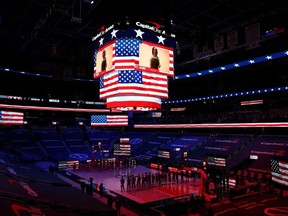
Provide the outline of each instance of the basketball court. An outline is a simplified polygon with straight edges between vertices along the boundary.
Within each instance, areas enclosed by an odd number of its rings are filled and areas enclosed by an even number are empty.
[[[132,175],[136,176],[139,174],[141,175],[147,173],[155,174],[161,171],[138,165],[129,166],[129,167],[120,165],[119,167],[108,168],[104,168],[79,170],[68,170],[70,173],[88,181],[91,178],[93,178],[93,183],[97,184],[103,183],[106,192],[128,199],[139,204],[156,203],[160,201],[166,201],[172,199],[176,199],[187,198],[193,195],[198,195],[200,188],[200,178],[186,178],[185,176],[183,182],[179,175],[178,179],[178,183],[174,182],[160,183],[162,184],[155,183],[145,187],[130,189],[127,192],[127,179],[125,182],[125,191],[121,193],[121,187],[120,180],[122,176],[126,179],[128,175]]]

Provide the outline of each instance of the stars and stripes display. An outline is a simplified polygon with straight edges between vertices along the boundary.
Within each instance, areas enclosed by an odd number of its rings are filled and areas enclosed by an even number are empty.
[[[236,178],[229,178],[228,182],[229,188],[234,188],[236,185]]]
[[[121,144],[114,144],[114,153],[112,154],[117,155],[126,156],[130,156],[131,152],[131,144],[125,143],[127,144],[123,144],[119,143]]]
[[[115,71],[111,73],[103,75],[100,79],[100,99],[107,99],[107,103],[106,101],[107,108],[124,107],[146,107],[161,108],[161,98],[168,98],[167,80],[167,76],[159,74],[155,74],[151,73],[132,70],[124,70],[122,71]]]
[[[105,75],[100,78],[100,99],[108,98],[113,96],[126,95],[136,95],[165,98],[168,98],[167,81],[167,76],[156,74],[138,71],[130,70],[126,70],[122,71],[116,71]]]
[[[158,157],[164,158],[168,158],[169,160],[170,156],[170,152],[169,151],[159,150],[158,151]]]
[[[244,105],[253,105],[258,104],[262,104],[265,102],[262,100],[253,100],[251,101],[241,101],[241,106]]]
[[[91,126],[128,126],[128,115],[92,115],[91,118]]]
[[[141,40],[133,38],[129,39],[124,39],[116,40],[116,43],[114,43],[115,47],[115,56],[113,56],[113,62],[116,70],[125,70],[134,69],[136,64],[137,66],[139,63],[139,46],[142,42]]]
[[[113,154],[115,155],[124,156],[130,156],[131,152],[131,148],[130,139],[127,137],[123,137],[119,139],[119,143],[115,143],[114,146],[114,150]]]
[[[98,77],[98,73],[99,73],[97,70],[97,55],[98,51],[96,50],[94,50],[93,61],[93,72],[94,76],[93,74],[94,79]]]
[[[208,156],[207,160],[207,164],[212,165],[218,166],[222,166],[225,167],[226,165],[226,159],[224,158],[215,157],[211,156]]]
[[[272,181],[276,182],[277,183],[283,185],[288,186],[288,161],[286,161],[279,159],[271,159],[271,169]]]
[[[5,111],[1,111],[0,109],[0,125],[22,125],[24,122],[24,114],[20,112]]]
[[[168,76],[174,76],[174,45],[176,44],[175,40],[163,35],[157,37],[157,34],[149,32],[145,32],[139,29],[128,28],[126,31],[120,31],[114,28],[111,33],[107,32],[107,34],[99,35],[99,39],[94,56],[94,63],[97,62],[97,50],[110,49],[111,47],[112,69],[95,75],[96,64],[94,64],[94,78],[99,78],[100,88],[99,98],[106,101],[106,107],[125,111],[134,110],[148,111],[162,108],[161,107],[161,99],[168,99]],[[155,69],[150,67],[150,60],[152,53],[152,47],[157,47],[161,53],[161,69]]]

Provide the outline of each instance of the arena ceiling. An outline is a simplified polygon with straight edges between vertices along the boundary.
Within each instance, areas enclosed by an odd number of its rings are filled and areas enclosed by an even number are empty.
[[[160,23],[162,28],[176,35],[177,45],[175,52],[174,67],[175,75],[191,73],[218,66],[244,60],[250,57],[255,57],[287,49],[288,43],[286,30],[288,21],[286,13],[288,9],[288,1],[273,0],[259,1],[237,0],[147,0],[143,1],[123,0],[95,0],[92,5],[90,0],[0,0],[0,68],[9,68],[21,71],[29,71],[37,73],[57,73],[64,68],[72,68],[73,74],[77,76],[80,68],[81,76],[88,80],[93,77],[93,43],[92,38],[102,26],[108,26],[114,23],[124,23],[128,20],[151,21]],[[169,82],[169,99],[174,100],[191,98],[279,86],[286,85],[288,79],[287,72],[281,69],[275,71],[271,65],[264,64],[261,69],[258,63],[254,68],[233,70],[233,76],[229,73],[222,73],[216,76],[204,76],[197,79],[191,79]],[[49,79],[38,81],[37,77],[13,75],[8,73],[1,73],[0,84],[0,94],[42,97],[67,98],[89,100],[99,100],[98,92],[100,87],[94,83],[83,83],[63,82],[51,83]],[[285,30],[281,37],[274,36],[260,45],[247,50],[243,41],[246,27],[260,22],[261,34],[265,34],[267,30],[284,28]],[[227,33],[235,30],[239,32],[239,39],[241,46],[211,54],[209,48],[213,49],[213,39],[219,35],[227,37]],[[280,67],[287,67],[286,58],[282,58],[282,60],[274,61]],[[196,47],[200,54],[203,50],[204,56],[195,56]],[[31,88],[31,82],[37,90]],[[56,50],[56,55],[52,54]],[[76,68],[78,73],[74,73]]]
[[[128,19],[133,20],[146,20],[158,22],[168,31],[175,33],[178,44],[177,55],[175,59],[175,67],[193,59],[193,47],[202,46],[218,34],[226,33],[233,30],[242,28],[256,22],[264,23],[263,30],[286,25],[287,21],[285,14],[287,10],[287,2],[278,0],[257,1],[243,0],[183,0],[179,1],[169,0],[147,0],[143,1],[123,0],[95,0],[92,5],[90,0],[24,0],[20,1],[0,0],[0,55],[2,64],[10,63],[24,66],[27,61],[30,65],[49,60],[52,48],[57,48],[58,61],[52,63],[68,64],[77,62],[87,68],[92,67],[92,38],[101,26]]]

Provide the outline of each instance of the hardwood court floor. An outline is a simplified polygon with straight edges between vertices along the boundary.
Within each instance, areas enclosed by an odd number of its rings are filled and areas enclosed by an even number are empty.
[[[134,175],[149,173],[154,174],[158,172],[158,170],[152,169],[142,166],[136,165],[129,167],[121,167],[93,169],[92,168],[83,170],[70,170],[68,171],[84,179],[88,180],[92,177],[94,183],[98,184],[103,183],[104,188],[111,191],[116,194],[119,194],[140,204],[143,204],[171,198],[174,198],[193,195],[198,195],[200,187],[200,179],[190,178],[188,182],[184,176],[184,182],[181,182],[180,175],[178,183],[171,183],[163,184],[159,185],[155,184],[151,186],[138,189],[127,190],[125,181],[125,192],[121,192],[120,184],[120,180],[121,176]]]

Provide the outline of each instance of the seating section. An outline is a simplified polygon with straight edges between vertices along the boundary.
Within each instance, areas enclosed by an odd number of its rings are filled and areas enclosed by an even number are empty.
[[[119,132],[117,131],[104,131],[91,129],[87,131],[87,137],[90,144],[93,150],[97,150],[99,142],[100,144],[101,142],[101,148],[102,150],[111,151],[113,146],[113,142],[119,138]]]
[[[30,141],[34,139],[33,134],[26,129],[25,129],[19,128],[21,129],[15,129],[11,130],[8,136],[9,136],[9,140],[12,142],[16,143],[17,142]]]
[[[81,161],[91,159],[92,155],[92,152],[91,147],[89,143],[85,138],[84,134],[80,128],[64,128],[66,129],[61,129],[61,131],[60,133],[65,144],[69,150],[71,154],[69,156],[70,159],[76,159]]]
[[[0,133],[0,142],[1,144],[5,144],[7,142],[8,136],[8,132],[4,130],[1,130]]]
[[[43,160],[47,155],[45,151],[38,145],[35,138],[33,134],[26,129],[22,128],[10,130],[12,131],[6,132],[6,140],[11,146],[14,150],[20,154],[21,154],[21,158],[25,160]]]
[[[84,139],[84,135],[80,128],[64,128],[66,129],[61,129],[61,130],[60,134],[65,141],[83,141]]]
[[[208,136],[206,135],[193,135],[185,134],[170,142],[165,145],[161,145],[160,148],[162,150],[169,151],[170,153],[170,159],[172,160],[176,160],[182,157],[184,151],[191,151],[201,145],[204,140],[206,140]]]
[[[44,160],[47,156],[47,152],[42,149],[37,143],[36,141],[18,141],[16,146],[15,142],[13,145],[15,146],[15,150],[21,154],[22,154],[22,159],[29,160],[36,160],[36,161],[40,160]]]
[[[269,136],[268,135],[264,136],[256,137],[251,143],[249,147],[246,151],[248,152],[250,158],[250,155],[254,155],[258,157],[258,159],[252,160],[252,162],[249,166],[250,169],[259,169],[266,170],[266,171],[271,169],[270,161],[271,157],[275,156],[284,157],[288,157],[288,137],[286,136]]]
[[[226,158],[230,157],[242,148],[251,137],[252,136],[247,136],[231,135],[223,136],[219,135],[221,136],[212,137],[206,142],[204,147],[207,155],[212,154],[219,156],[228,157]]]
[[[185,134],[174,132],[144,132],[128,131],[122,132],[114,130],[102,130],[87,128],[87,132],[83,132],[81,128],[63,128],[58,131],[52,128],[36,128],[29,130],[26,128],[4,128],[0,130],[0,143],[7,148],[11,148],[25,160],[42,160],[46,159],[58,161],[61,160],[87,160],[93,158],[100,158],[112,156],[113,148],[115,143],[119,142],[120,138],[128,138],[131,145],[131,154],[137,160],[145,162],[159,160],[159,151],[168,151],[170,156],[169,160],[176,162],[183,160],[183,152],[188,151],[188,165],[193,166],[202,167],[203,161],[207,161],[208,156],[213,156],[225,159],[226,164],[225,169],[242,168],[246,168],[252,170],[261,170],[265,172],[270,170],[270,160],[272,156],[277,156],[288,157],[288,136],[265,135],[254,137],[249,134],[221,134],[212,136],[208,134]]]
[[[244,167],[250,170],[253,170],[265,172],[270,172],[271,168],[270,161],[273,156],[288,157],[288,136],[280,136],[264,135],[262,136],[256,137],[250,140],[245,147],[241,149],[235,157],[231,157],[229,161],[230,165],[228,168],[236,167],[239,168]]]
[[[154,134],[149,137],[148,138],[145,143],[144,143],[134,152],[133,152],[135,155],[136,156],[146,155],[154,157],[158,155],[158,149],[161,145],[165,145],[169,142],[175,139],[179,136],[179,133],[160,132]]]
[[[45,130],[34,130],[33,133],[36,138],[40,140],[60,140],[61,138],[59,133],[52,129],[51,130],[47,130],[43,129]]]
[[[70,153],[62,139],[59,133],[54,130],[37,130],[35,131],[34,132],[34,136],[36,137],[40,144],[48,155],[48,157],[49,159],[58,161],[61,160],[67,160],[69,159],[69,155]]]
[[[161,146],[162,149],[167,150],[173,150],[176,148],[180,148],[186,151],[191,150],[192,150],[202,143],[203,141],[207,139],[207,135],[196,135],[190,134],[192,135],[183,135],[172,141],[168,143],[164,146]]]
[[[147,141],[148,140],[154,135],[150,132],[125,132],[121,134],[119,138],[129,138],[129,142],[131,145],[131,155],[136,155],[141,154],[140,152],[144,150],[145,152],[145,148],[142,147],[145,145],[146,145]],[[118,140],[114,141],[117,142],[118,142]],[[148,149],[149,150],[150,150],[149,146]]]
[[[103,216],[112,215],[116,215],[115,210],[98,200],[93,198],[82,191],[60,179],[55,175],[33,164],[18,163],[14,161],[7,160],[0,158],[0,170],[1,200],[2,205],[1,213],[7,215],[15,215],[15,213],[10,206],[15,206],[21,209],[21,215],[29,215],[33,212],[38,215],[45,215],[49,216],[62,215],[66,216],[95,215]]]
[[[244,148],[247,143],[251,138],[251,135],[220,135],[216,136],[213,136],[208,139],[201,145],[193,150],[192,150],[190,154],[188,154],[188,160],[192,166],[201,166],[203,165],[203,161],[207,161],[207,157],[209,156],[213,156],[226,159],[226,166],[231,157],[232,157],[237,154],[240,150]]]

